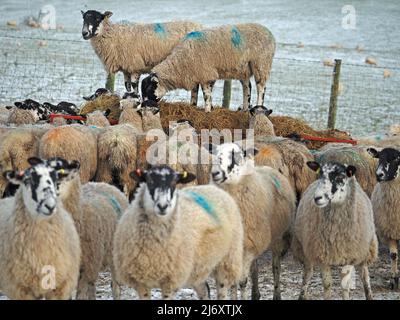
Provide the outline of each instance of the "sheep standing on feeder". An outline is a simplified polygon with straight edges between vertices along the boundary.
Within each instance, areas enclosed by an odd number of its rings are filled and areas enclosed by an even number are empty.
[[[82,35],[85,40],[89,39],[95,52],[102,62],[107,72],[113,74],[119,71],[124,73],[126,91],[133,91],[137,94],[140,75],[144,73],[148,73],[153,67],[165,59],[182,38],[189,32],[202,29],[201,25],[196,23],[187,21],[146,24],[121,24],[111,23],[110,18],[113,12],[107,11],[103,14],[94,10],[90,10],[86,12],[82,11],[83,21]]]
[[[268,79],[275,50],[275,39],[269,30],[260,24],[249,23],[247,24],[229,25],[192,32],[186,35],[183,41],[179,43],[168,57],[152,69],[150,75],[143,80],[141,90],[143,99],[160,100],[168,91],[180,88],[182,89],[191,90],[199,84],[202,86],[205,103],[205,111],[210,113],[212,106],[212,87],[217,79],[237,79],[241,81],[243,88],[243,110],[247,110],[250,104],[251,92],[250,77],[254,76],[257,88],[257,105],[264,105],[265,86]]]

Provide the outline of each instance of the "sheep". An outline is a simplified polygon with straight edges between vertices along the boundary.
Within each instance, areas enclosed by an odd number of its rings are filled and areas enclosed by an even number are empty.
[[[260,136],[255,138],[254,144],[259,151],[255,156],[255,162],[256,166],[269,166],[277,170],[287,178],[296,194],[298,200],[310,184],[316,179],[316,174],[308,170],[306,165],[307,161],[311,161],[315,158],[305,146],[290,139],[270,136]]]
[[[327,146],[314,153],[315,162],[316,161],[322,164],[332,161],[343,163],[351,163],[357,166],[357,171],[355,175],[359,184],[366,193],[370,197],[376,184],[375,171],[377,160],[371,157],[370,156],[367,151],[367,147],[361,145],[359,146],[352,146],[341,144]]]
[[[37,122],[38,120],[35,113],[34,114],[31,110],[27,110],[16,108],[17,107],[12,107],[7,119],[7,123],[10,124],[20,125],[25,124],[33,124]]]
[[[319,179],[310,185],[300,201],[296,215],[292,245],[293,255],[302,262],[304,268],[302,288],[299,299],[308,299],[308,286],[313,273],[314,266],[320,266],[321,268],[325,299],[331,299],[331,266],[342,266],[341,281],[343,299],[349,299],[351,281],[351,273],[353,266],[357,266],[363,283],[366,299],[372,299],[372,294],[369,277],[368,265],[377,259],[378,242],[375,232],[375,227],[371,202],[356,180],[355,176],[356,168],[351,165],[347,166],[337,162],[328,162],[323,165],[315,161],[311,161],[306,164],[314,171],[319,173]]]
[[[95,177],[97,166],[97,142],[96,135],[87,127],[80,125],[69,125],[65,126],[62,126],[51,129],[42,136],[39,146],[39,156],[44,159],[55,157],[60,157],[69,160],[76,160],[80,162],[81,166],[80,175],[82,183],[86,183]]]
[[[120,108],[122,111],[119,118],[119,124],[129,124],[133,126],[137,129],[139,133],[143,133],[142,119],[140,113],[139,115],[137,107],[139,106],[138,102],[136,98],[131,96],[125,96],[124,94],[124,98],[120,101]]]
[[[102,128],[110,126],[110,124],[104,112],[100,111],[101,110],[97,110],[93,112],[88,114],[86,117],[86,125],[89,126],[93,126],[97,127]]]
[[[207,298],[206,278],[212,273],[216,277],[218,298],[226,299],[228,288],[238,283],[242,275],[243,229],[239,208],[229,194],[214,186],[196,186],[175,190],[176,184],[189,182],[196,178],[193,174],[185,172],[179,173],[166,166],[156,166],[146,170],[135,170],[131,175],[139,185],[135,199],[124,213],[119,222],[115,233],[113,257],[117,278],[120,282],[136,289],[141,299],[150,299],[150,288],[161,287],[163,299],[171,299],[177,290],[186,286],[191,286],[197,291],[199,298]]]
[[[119,71],[123,71],[125,82],[125,87],[128,92],[132,91],[138,94],[138,86],[140,75],[144,73],[148,73],[153,67],[165,59],[182,38],[189,32],[202,29],[201,25],[196,23],[187,21],[146,24],[121,24],[111,23],[110,18],[113,13],[109,11],[103,13],[93,10],[82,12],[83,22],[82,35],[85,40],[90,40],[92,46],[95,52],[103,64],[106,71],[110,74],[114,74]]]
[[[128,200],[119,190],[112,186],[104,183],[96,183],[90,182],[84,185],[81,185],[79,174],[79,162],[75,161],[67,161],[61,158],[52,158],[47,160],[48,164],[60,173],[62,179],[59,185],[60,198],[65,208],[71,215],[74,221],[81,240],[81,250],[82,254],[81,259],[80,275],[77,290],[77,299],[96,299],[95,283],[98,277],[99,272],[103,271],[106,267],[111,267],[112,278],[113,280],[112,286],[114,299],[119,299],[119,288],[114,279],[115,275],[112,265],[112,242],[118,219],[128,206]]]
[[[135,169],[136,169],[137,149],[137,140],[136,138],[139,133],[134,127],[128,124],[127,124],[108,127],[98,135],[98,166],[95,181],[109,183],[113,185],[123,192],[127,197],[131,197],[132,193],[135,188],[135,182],[129,177],[129,173]]]
[[[368,151],[372,157],[380,159],[376,169],[376,175],[378,182],[374,189],[371,198],[377,232],[380,241],[389,247],[391,262],[391,278],[390,283],[393,290],[399,288],[399,279],[397,263],[398,261],[398,241],[400,238],[400,228],[398,222],[400,215],[400,199],[399,195],[400,189],[400,181],[399,177],[400,167],[400,151],[393,148],[385,148],[380,151],[370,147]]]
[[[225,143],[218,146],[209,145],[209,149],[215,157],[211,169],[211,182],[229,193],[236,201],[240,209],[244,226],[243,278],[241,283],[242,295],[245,294],[246,281],[252,264],[254,268],[252,272],[253,286],[252,295],[253,299],[259,299],[257,265],[256,259],[267,249],[272,250],[273,256],[274,293],[273,298],[280,299],[280,260],[290,245],[290,226],[294,218],[296,203],[295,195],[287,179],[276,170],[269,167],[254,167],[254,162],[249,156],[250,152],[256,154],[258,150],[251,147],[244,149],[235,143]]]
[[[160,113],[159,115],[160,110],[159,106],[156,101],[149,100],[145,100],[147,101],[143,101],[139,107],[138,111],[142,118],[142,123],[143,131],[146,132],[150,130],[159,130],[163,131],[163,128],[161,122]]]
[[[159,101],[168,91],[180,88],[182,89],[191,90],[199,84],[202,86],[205,103],[205,111],[210,113],[212,106],[211,96],[213,83],[219,79],[237,79],[241,81],[243,88],[243,110],[248,110],[251,96],[251,87],[250,78],[254,75],[257,87],[257,105],[264,105],[265,86],[268,79],[276,46],[274,37],[269,30],[260,24],[249,23],[247,24],[227,25],[189,33],[174,49],[171,54],[151,70],[151,74],[144,79],[141,86],[143,99]]]
[[[112,93],[109,89],[103,88],[98,88],[95,92],[95,93],[89,96],[84,96],[83,99],[87,101],[92,101],[96,99],[98,97],[104,95],[111,95]]]
[[[13,171],[22,171],[26,169],[30,166],[26,159],[38,156],[39,150],[39,144],[40,138],[44,135],[48,128],[48,126],[21,126],[17,128],[10,128],[2,134],[0,141],[0,172],[15,170]],[[12,196],[14,193],[8,193],[8,187],[13,186],[0,174],[0,196]]]
[[[268,117],[272,112],[274,110],[270,110],[263,106],[256,106],[249,109],[250,114],[249,125],[249,129],[254,129],[254,137],[265,136],[275,136],[274,126]]]
[[[21,186],[14,198],[1,199],[0,213],[0,288],[10,299],[70,299],[78,281],[80,258],[81,254],[79,237],[71,217],[63,207],[57,196],[56,187],[58,180],[57,173],[44,162],[37,158],[31,158],[29,162],[33,166],[24,171],[5,171],[4,176],[13,183]]]

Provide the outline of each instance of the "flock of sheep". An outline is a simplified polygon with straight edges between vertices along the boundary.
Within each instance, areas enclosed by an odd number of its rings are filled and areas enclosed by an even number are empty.
[[[275,48],[272,34],[256,25],[222,27],[198,31],[199,25],[191,23],[140,25],[117,25],[109,22],[110,12],[84,12],[83,37],[89,39],[109,73],[124,71],[127,93],[120,102],[121,112],[118,125],[111,126],[103,112],[97,111],[87,116],[86,124],[30,124],[10,118],[7,126],[0,127],[0,230],[0,291],[12,299],[71,299],[96,299],[95,283],[101,271],[111,271],[113,298],[119,300],[121,284],[134,288],[141,299],[151,299],[151,288],[161,288],[163,299],[172,299],[179,289],[192,286],[201,300],[211,297],[207,279],[215,278],[218,299],[248,299],[250,295],[247,285],[251,278],[251,298],[259,299],[257,259],[267,250],[272,252],[274,299],[281,299],[280,280],[281,260],[289,250],[302,263],[304,274],[300,298],[307,300],[309,283],[315,267],[321,268],[325,299],[331,297],[331,266],[341,266],[343,299],[349,299],[354,266],[359,270],[367,299],[372,299],[368,267],[378,256],[378,239],[389,247],[392,264],[391,286],[398,288],[397,243],[400,238],[397,221],[400,216],[400,133],[397,125],[385,136],[359,139],[359,145],[329,144],[313,153],[302,144],[287,138],[277,137],[269,117],[272,111],[262,106],[264,90]],[[254,144],[247,140],[201,145],[195,141],[196,132],[186,120],[171,124],[170,135],[164,134],[157,102],[166,91],[177,87],[192,90],[192,102],[196,104],[198,86],[206,93],[206,112],[211,110],[212,83],[221,78],[241,79],[245,95],[243,106],[250,114],[250,129],[254,129]],[[154,135],[166,145],[166,158],[177,152],[195,161],[169,163],[165,157],[159,157],[161,144],[150,144],[145,138]],[[256,107],[249,107],[249,76],[255,76],[259,94]],[[142,85],[142,103],[137,95],[139,75],[152,72]],[[37,108],[14,108],[11,112],[37,113]],[[260,52],[251,50],[252,43],[259,45]],[[205,46],[216,47],[214,51],[203,52]],[[170,35],[174,35],[174,44],[166,42]],[[163,48],[153,41],[166,41]],[[198,161],[201,153],[208,161]],[[100,89],[98,95],[108,93]]]

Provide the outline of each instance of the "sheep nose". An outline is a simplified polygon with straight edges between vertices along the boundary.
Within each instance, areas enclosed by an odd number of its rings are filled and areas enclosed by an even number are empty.
[[[318,196],[314,198],[315,203],[317,203],[317,204],[324,198],[322,196]]]
[[[384,179],[384,174],[383,173],[379,173],[375,176],[377,176],[377,180],[379,181],[383,181]]]
[[[219,174],[219,172],[213,172],[211,173],[213,178],[217,177]]]
[[[168,206],[169,205],[163,205],[157,204],[158,210],[159,208],[160,213],[164,214]]]
[[[82,31],[82,35],[84,38],[89,36],[89,32],[87,31]]]

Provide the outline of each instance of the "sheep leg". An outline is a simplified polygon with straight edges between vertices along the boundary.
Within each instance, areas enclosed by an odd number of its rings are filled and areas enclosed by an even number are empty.
[[[331,299],[331,295],[332,279],[331,270],[330,266],[326,265],[323,265],[321,268],[322,279],[323,283],[324,293],[324,298],[325,300],[329,300]]]
[[[309,298],[308,295],[308,287],[312,277],[313,273],[313,266],[309,264],[305,263],[303,267],[304,268],[303,273],[303,279],[302,286],[299,298],[299,300],[306,300]]]
[[[398,260],[398,252],[397,241],[395,240],[390,239],[389,242],[389,247],[391,262],[391,279],[390,284],[391,290],[395,290],[399,289],[399,285],[398,266],[397,268]]]
[[[350,298],[350,290],[352,279],[351,280],[353,266],[351,265],[347,265],[343,267],[341,271],[341,283],[343,300],[349,300]]]
[[[272,267],[273,275],[274,287],[273,300],[281,300],[280,278],[281,268],[281,254],[279,253],[273,253],[272,258]]]
[[[266,81],[256,81],[257,93],[257,105],[264,105],[265,91],[265,89]]]
[[[368,266],[366,263],[364,263],[358,266],[358,270],[360,274],[363,285],[364,290],[365,294],[366,300],[373,300],[372,290],[371,289],[369,273]]]
[[[95,291],[96,291],[94,282],[89,280],[87,276],[81,271],[81,273],[78,282],[76,298],[78,300],[95,300],[96,296],[95,295]]]
[[[198,94],[200,85],[198,83],[191,91],[191,100],[190,104],[193,106],[197,106],[198,98]]]
[[[246,111],[247,111],[250,105],[251,99],[251,83],[250,79],[245,79],[247,80],[241,80],[241,82],[243,90],[243,110]]]
[[[205,110],[206,112],[210,112],[212,108],[212,90],[215,83],[215,81],[202,85],[203,92],[205,104]]]
[[[127,92],[131,92],[132,88],[131,78],[131,74],[129,73],[124,72],[124,81],[125,87]]]
[[[115,269],[112,265],[111,270],[111,286],[113,298],[115,300],[120,300],[121,290],[121,288],[119,284],[116,279],[115,273]]]
[[[140,300],[150,300],[151,298],[151,290],[148,288],[144,286],[138,285],[140,286],[137,286],[136,290],[138,294]]]
[[[196,292],[198,296],[199,300],[209,300],[210,298],[210,288],[207,282],[207,281],[195,286],[194,289]]]

